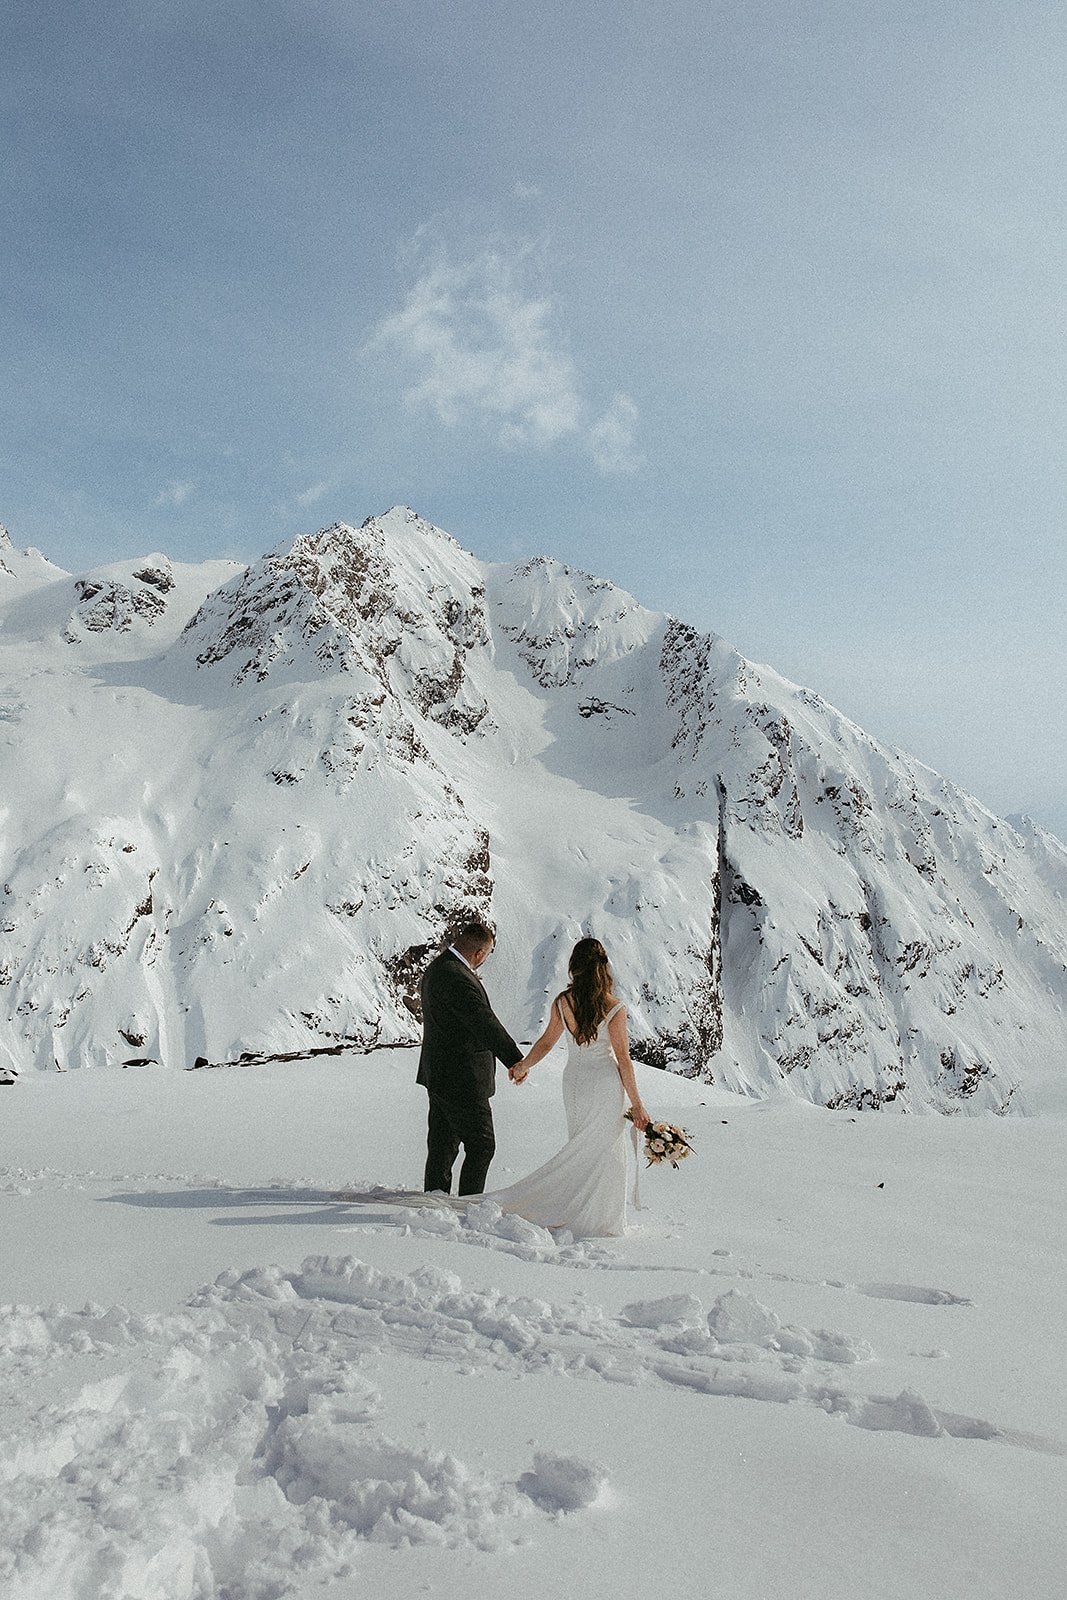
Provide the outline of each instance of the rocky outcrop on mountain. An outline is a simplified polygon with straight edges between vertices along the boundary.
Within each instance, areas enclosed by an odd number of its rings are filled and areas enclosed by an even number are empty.
[[[73,576],[55,567],[38,550],[16,551],[8,539],[7,549],[0,540],[0,602],[4,605],[3,628],[9,642],[21,639],[42,648],[48,643],[78,647],[79,652],[104,662],[115,655],[119,636],[127,635],[116,652],[130,659],[167,647],[172,616],[176,610],[185,624],[192,595],[198,597],[235,569],[233,563],[213,562],[198,568],[178,568],[159,552],[138,561],[107,564]]]
[[[575,936],[593,931],[609,946],[639,1058],[755,1094],[788,1093],[837,1108],[1029,1111],[1063,1083],[1063,1009],[1067,994],[1067,850],[1032,824],[1002,822],[921,764],[877,744],[817,696],[744,659],[723,640],[645,608],[611,583],[550,560],[485,566],[404,507],[355,529],[340,523],[282,544],[247,569],[179,569],[160,555],[70,579],[0,543],[0,559],[27,575],[0,610],[3,793],[19,795],[0,823],[0,1004],[7,1016],[0,1057],[10,1068],[135,1061],[216,1062],[415,1041],[418,976],[451,925],[474,914],[499,928],[489,980],[498,1010],[520,1038],[539,1029]]]
[[[68,643],[77,643],[87,633],[99,633],[109,630],[126,633],[137,619],[151,626],[159,620],[166,608],[165,594],[173,585],[173,579],[163,567],[143,567],[130,585],[105,575],[80,577],[73,581],[77,599],[63,634]]]

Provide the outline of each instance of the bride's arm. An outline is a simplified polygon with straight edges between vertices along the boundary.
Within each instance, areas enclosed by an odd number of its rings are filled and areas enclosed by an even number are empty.
[[[632,1109],[634,1125],[642,1132],[650,1120],[641,1100],[629,1051],[626,1007],[621,1005],[608,1024],[609,1036],[616,1059],[617,1068]]]
[[[548,1022],[543,1032],[524,1058],[509,1070],[509,1075],[514,1083],[522,1083],[533,1065],[540,1061],[552,1048],[560,1038],[563,1030],[563,1024],[559,1014],[558,1001],[553,1003]]]

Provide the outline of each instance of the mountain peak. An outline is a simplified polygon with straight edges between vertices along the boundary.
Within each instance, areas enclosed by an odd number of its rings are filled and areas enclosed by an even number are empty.
[[[466,660],[471,651],[489,644],[484,585],[478,563],[451,538],[407,508],[395,508],[384,516],[369,518],[357,529],[341,521],[281,544],[211,596],[188,624],[181,643],[200,669],[226,663],[234,685],[271,679],[305,681],[340,672],[347,678],[355,717],[363,726],[385,702],[413,700],[421,712],[457,732],[472,732],[487,714],[485,700],[467,683]]]
[[[15,580],[19,592],[25,592],[65,576],[64,572],[47,558],[40,550],[32,546],[23,550],[15,545],[7,528],[0,525],[0,576]],[[9,586],[5,586],[7,594],[11,592]]]
[[[517,648],[538,682],[545,688],[579,682],[589,670],[629,655],[647,642],[663,618],[640,605],[633,596],[611,582],[549,557],[538,557],[514,567],[495,570],[494,594],[496,623]]]
[[[415,535],[443,542],[457,549],[462,548],[451,534],[430,522],[409,506],[397,503],[384,513],[374,513],[367,517],[361,525],[362,529],[376,527],[395,537]]]

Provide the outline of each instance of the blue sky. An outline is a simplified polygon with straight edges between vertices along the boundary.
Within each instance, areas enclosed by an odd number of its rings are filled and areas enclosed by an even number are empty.
[[[1065,260],[1067,137],[1063,6],[926,0],[653,0],[518,4],[511,0],[304,0],[17,3],[8,6],[0,62],[2,143],[0,513],[15,539],[74,569],[158,547],[179,559],[256,555],[290,533],[408,502],[487,560],[548,552],[601,573],[824,693],[877,736],[905,746],[1001,811],[1025,809],[1067,835]]]

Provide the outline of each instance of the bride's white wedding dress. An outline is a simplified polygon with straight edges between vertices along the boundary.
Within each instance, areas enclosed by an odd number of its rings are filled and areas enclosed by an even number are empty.
[[[626,1228],[628,1124],[624,1117],[626,1097],[608,1034],[608,1022],[621,1007],[617,1004],[602,1022],[593,1041],[580,1045],[564,1024],[570,1050],[561,1082],[569,1137],[562,1149],[542,1166],[510,1187],[486,1195],[506,1210],[547,1228],[567,1228],[574,1238],[622,1235]]]

